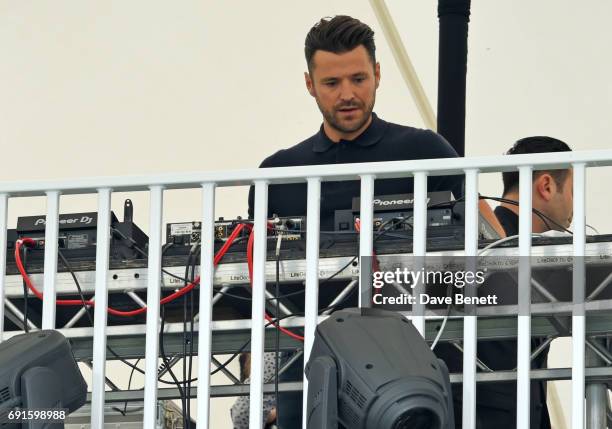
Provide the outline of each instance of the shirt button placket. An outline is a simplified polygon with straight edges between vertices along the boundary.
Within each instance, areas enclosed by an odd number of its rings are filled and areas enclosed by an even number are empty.
[[[344,141],[340,141],[340,142],[336,144],[338,148],[337,147],[336,156],[336,162],[339,163],[344,163],[345,161],[346,155],[345,157],[346,151],[346,144]]]

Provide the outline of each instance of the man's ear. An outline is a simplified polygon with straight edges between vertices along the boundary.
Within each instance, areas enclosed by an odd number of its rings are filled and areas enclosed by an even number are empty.
[[[311,96],[315,97],[315,92],[313,80],[311,78],[308,72],[304,72],[305,82],[307,89]]]
[[[546,202],[550,201],[553,197],[557,190],[557,186],[555,181],[553,177],[548,173],[543,173],[537,177],[534,181],[534,185],[533,190],[536,195],[540,198]]]
[[[380,83],[380,76],[381,78],[380,71],[380,63],[377,62],[375,65],[375,71],[374,69],[375,77],[375,82],[376,88],[378,88]]]

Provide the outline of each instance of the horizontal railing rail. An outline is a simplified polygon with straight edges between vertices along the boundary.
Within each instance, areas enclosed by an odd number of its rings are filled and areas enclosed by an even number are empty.
[[[308,177],[318,177],[322,180],[351,180],[361,175],[372,174],[377,178],[410,177],[416,172],[427,172],[429,176],[464,174],[466,169],[476,169],[481,173],[515,171],[522,166],[531,166],[535,169],[544,169],[567,168],[572,164],[584,164],[588,167],[612,166],[612,150],[563,152],[541,156],[537,154],[502,156],[491,156],[418,160],[288,167],[180,173],[169,173],[153,175],[129,175],[117,177],[93,177],[89,178],[22,181],[10,181],[0,182],[0,194],[9,194],[13,197],[24,196],[44,196],[46,192],[60,190],[63,195],[95,193],[101,188],[109,188],[116,192],[139,191],[147,190],[154,185],[162,186],[166,189],[178,189],[199,188],[202,183],[214,183],[219,187],[252,185],[254,180],[266,180],[269,184],[305,182]]]

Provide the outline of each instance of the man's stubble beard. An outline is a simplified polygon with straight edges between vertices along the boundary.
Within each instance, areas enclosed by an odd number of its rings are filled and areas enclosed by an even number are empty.
[[[370,117],[372,113],[375,102],[375,98],[376,92],[372,96],[372,101],[369,106],[365,106],[363,118],[356,125],[349,128],[343,126],[337,121],[332,112],[324,109],[319,102],[319,100],[316,96],[315,99],[319,109],[327,123],[334,129],[340,132],[345,133],[350,133],[354,132],[358,130],[366,124]]]

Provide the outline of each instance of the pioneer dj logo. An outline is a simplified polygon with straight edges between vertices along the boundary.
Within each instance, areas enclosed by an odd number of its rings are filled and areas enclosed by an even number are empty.
[[[93,222],[93,218],[88,216],[83,216],[79,218],[68,218],[60,219],[59,222],[60,225],[71,224],[76,224],[89,225]],[[34,226],[43,225],[47,224],[45,218],[39,218],[34,222]]]
[[[384,206],[382,207],[389,206],[410,205],[414,205],[414,198],[408,198],[406,199],[388,200],[374,199],[373,202],[375,206]],[[427,201],[428,204],[430,200],[428,196]]]

